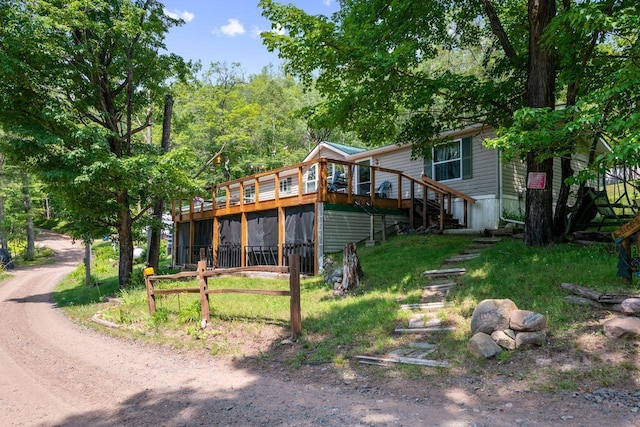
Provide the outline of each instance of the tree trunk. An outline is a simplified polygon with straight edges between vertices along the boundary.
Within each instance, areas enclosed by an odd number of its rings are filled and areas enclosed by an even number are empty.
[[[8,249],[8,234],[6,224],[5,214],[4,197],[1,193],[0,196],[0,246],[3,248]],[[5,159],[3,155],[0,155],[0,185],[5,185],[4,170],[4,163]]]
[[[544,31],[556,14],[556,0],[529,0],[528,5],[529,27],[529,51],[528,76],[526,85],[528,106],[534,108],[546,108],[555,109],[555,79],[556,65],[553,51],[543,45],[541,41]],[[553,158],[539,161],[536,151],[532,151],[527,154],[527,172],[541,172],[546,174],[546,184],[544,189],[527,189],[525,228],[525,235],[524,240],[526,245],[546,245],[552,243],[552,211]]]
[[[357,248],[355,243],[346,243],[343,253],[343,272],[342,289],[343,293],[355,289],[359,286],[363,273],[357,254]]]
[[[85,249],[84,266],[85,264],[85,286],[91,286],[91,258],[92,254],[91,247],[91,238],[84,239]]]
[[[119,246],[120,251],[119,258],[119,286],[123,288],[129,285],[130,280],[133,269],[133,250],[132,219],[129,204],[128,192],[124,191],[117,196],[119,208],[119,223],[117,228],[118,232]]]
[[[153,220],[150,235],[147,260],[149,266],[153,267],[155,271],[158,271],[159,263],[161,234],[163,226],[162,217],[164,209],[164,198],[158,198],[155,203],[152,216]],[[163,123],[161,145],[162,151],[166,153],[170,150],[170,143],[171,123],[173,103],[173,97],[168,93],[165,97],[164,114]]]
[[[567,205],[570,192],[570,186],[565,182],[568,178],[572,177],[574,172],[571,166],[571,158],[570,154],[565,156],[561,157],[561,184],[560,189],[556,203],[553,222],[553,237],[555,241],[561,241],[567,228],[567,218],[569,209]]]
[[[22,189],[24,200],[24,209],[25,215],[27,244],[25,258],[31,260],[35,258],[35,234],[33,220],[33,211],[30,196],[29,181],[29,177],[26,171],[21,171],[22,179]]]

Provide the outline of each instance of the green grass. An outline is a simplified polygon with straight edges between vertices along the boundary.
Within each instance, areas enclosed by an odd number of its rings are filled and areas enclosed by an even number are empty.
[[[331,286],[318,277],[302,279],[301,299],[303,331],[294,353],[285,355],[284,363],[291,367],[304,363],[332,363],[337,367],[364,353],[380,354],[414,338],[394,335],[394,328],[406,324],[411,312],[398,310],[400,303],[418,302],[422,293],[421,288],[426,282],[422,272],[441,267],[445,258],[459,253],[474,237],[441,235],[413,235],[394,237],[373,247],[358,247],[358,253],[365,275],[359,288],[344,297],[333,297]],[[549,350],[579,354],[570,336],[571,331],[579,330],[594,317],[594,309],[566,303],[563,299],[567,294],[559,285],[564,282],[571,282],[608,292],[625,291],[615,277],[617,257],[612,245],[577,246],[568,244],[533,248],[527,247],[520,241],[506,239],[484,251],[481,257],[460,264],[468,270],[466,275],[458,279],[460,286],[447,297],[455,305],[437,314],[443,320],[458,327],[456,331],[436,334],[425,339],[439,345],[434,358],[450,360],[454,369],[485,369],[487,363],[473,359],[467,349],[470,316],[478,302],[488,298],[510,298],[522,309],[537,311],[547,316],[549,337],[556,337]],[[211,354],[242,356],[242,336],[259,337],[268,325],[287,330],[289,326],[289,298],[244,294],[215,294],[210,296],[211,310],[210,327],[200,330],[200,307],[198,294],[182,294],[158,297],[155,316],[149,315],[140,266],[134,270],[135,284],[125,291],[118,291],[115,257],[109,244],[98,244],[95,249],[95,286],[84,287],[84,267],[80,267],[57,288],[54,296],[58,304],[73,318],[83,323],[99,310],[102,317],[122,325],[114,334],[176,347],[206,350]],[[209,287],[276,289],[288,289],[288,280],[232,277],[209,279]],[[558,386],[567,387],[583,378],[598,378],[605,385],[635,368],[628,366],[617,368],[563,373]],[[400,374],[433,376],[434,369],[398,367]],[[260,355],[264,358],[279,357],[280,339],[274,339],[269,348]],[[162,283],[163,287],[196,287],[196,282]],[[504,353],[496,362],[507,366],[515,358],[512,353]],[[117,297],[121,303],[103,302],[106,295]]]

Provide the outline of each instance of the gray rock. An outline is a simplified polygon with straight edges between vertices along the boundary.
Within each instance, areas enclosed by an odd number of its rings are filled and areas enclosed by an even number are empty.
[[[629,298],[624,300],[623,300],[621,304],[621,308],[622,312],[630,314],[636,314],[640,313],[640,298]]]
[[[472,338],[468,341],[468,347],[471,353],[475,356],[481,358],[489,358],[493,357],[501,352],[502,348],[488,335],[484,333],[481,332],[474,334]]]
[[[506,331],[495,331],[491,334],[491,338],[501,347],[508,350],[512,350],[516,348],[515,333],[509,330],[511,334],[506,333]],[[513,333],[513,337],[509,336]]]
[[[509,318],[510,329],[517,331],[529,332],[534,331],[540,331],[546,328],[547,322],[546,317],[542,314],[527,310],[519,310],[519,309],[512,312]]]
[[[546,342],[547,336],[545,331],[536,331],[532,332],[518,332],[516,335],[516,348],[522,348],[539,346],[543,346]]]
[[[480,302],[473,312],[471,323],[471,330],[472,334],[482,332],[488,335],[497,330],[504,330],[509,328],[509,320],[511,313],[518,308],[514,302],[508,299],[488,299]]]
[[[621,316],[607,321],[604,325],[604,335],[610,338],[620,338],[635,337],[640,335],[640,318],[633,317]]]

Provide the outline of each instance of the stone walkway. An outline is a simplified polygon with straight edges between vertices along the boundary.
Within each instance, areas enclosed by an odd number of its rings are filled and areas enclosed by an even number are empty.
[[[467,273],[465,268],[457,267],[458,263],[480,258],[483,250],[502,240],[502,237],[478,237],[473,239],[472,244],[465,247],[461,254],[445,259],[441,269],[425,271],[423,274],[428,282],[422,288],[423,292],[419,303],[400,305],[399,310],[411,310],[412,314],[406,328],[396,328],[395,333],[400,335],[415,334],[417,339],[422,339],[425,334],[454,331],[455,327],[442,322],[437,312],[452,305],[446,301],[448,292],[459,285],[456,279]],[[391,363],[401,363],[416,364],[426,366],[448,366],[448,362],[444,361],[429,359],[437,348],[436,344],[421,342],[411,342],[382,356],[355,356],[361,363],[383,365]]]

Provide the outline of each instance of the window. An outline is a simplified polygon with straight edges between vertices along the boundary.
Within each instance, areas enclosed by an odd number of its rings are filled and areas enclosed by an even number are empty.
[[[281,179],[279,183],[279,190],[280,194],[287,194],[291,193],[292,189],[292,178],[290,177],[286,177],[288,178]]]
[[[371,186],[371,175],[370,160],[366,160],[358,163],[357,170],[358,186],[358,190],[357,194],[364,195],[369,194]]]
[[[439,146],[433,148],[433,165],[434,179],[438,181],[443,181],[457,179],[461,179],[461,141],[457,141]]]
[[[310,166],[306,173],[306,179],[305,183],[306,187],[306,193],[316,192],[317,188],[317,164],[315,164]]]
[[[244,196],[245,202],[254,202],[255,200],[255,185],[249,185],[244,187]]]
[[[471,149],[472,137],[466,137],[451,142],[438,145],[432,149],[432,159],[425,160],[424,169],[424,175],[437,181],[444,181],[464,179],[470,179],[472,176]]]

